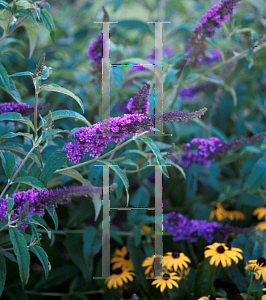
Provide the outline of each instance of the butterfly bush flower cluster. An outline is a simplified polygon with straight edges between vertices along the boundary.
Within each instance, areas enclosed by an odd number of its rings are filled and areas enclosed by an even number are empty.
[[[34,112],[34,107],[31,106],[26,104],[27,103],[21,103],[7,102],[5,103],[1,103],[0,106],[0,114],[11,112],[14,112],[19,113],[23,116],[25,117],[29,117],[30,114]],[[38,110],[42,110],[44,107],[44,105],[43,104],[39,104],[37,108]]]
[[[72,186],[70,187],[57,188],[53,190],[49,190],[45,188],[41,191],[32,189],[33,190],[21,191],[16,193],[11,196],[14,200],[14,205],[11,217],[15,219],[22,213],[25,208],[27,201],[29,205],[28,213],[37,213],[41,218],[45,214],[44,210],[46,206],[49,209],[57,207],[57,204],[65,204],[72,200],[75,197],[87,196],[93,197],[103,191],[104,193],[109,192],[109,187],[105,187],[81,186]],[[8,199],[0,198],[0,220],[5,219],[8,206]],[[117,187],[117,183],[113,183],[110,187],[110,191],[113,191]]]
[[[215,64],[214,63],[222,58],[220,51],[214,48],[215,49],[209,49],[208,52],[212,55],[210,56],[206,55],[203,59],[203,62],[205,62],[211,65],[211,64]]]
[[[148,87],[145,83],[143,86],[133,98],[131,98],[126,107],[128,110],[129,111],[133,113],[143,113],[146,115],[148,114],[149,110],[149,105],[148,96],[149,94]]]
[[[227,238],[229,234],[237,235],[245,232],[252,229],[248,228],[240,228],[240,227],[224,225],[217,222],[209,222],[206,220],[190,220],[179,213],[172,212],[164,216],[164,224],[168,232],[173,235],[173,241],[188,240],[192,242],[197,242],[199,237],[204,237],[209,244],[215,237],[219,236]]]
[[[190,63],[195,66],[202,61],[205,56],[205,52],[207,48],[205,44],[206,37],[213,37],[215,34],[214,28],[221,28],[222,23],[230,19],[229,15],[233,14],[235,6],[241,2],[238,0],[222,0],[222,3],[218,5],[213,5],[202,18],[198,26],[193,29],[193,33],[191,37],[186,45],[184,50],[187,52],[184,57],[180,66],[184,67],[186,63]]]
[[[87,55],[88,55],[92,63],[97,66],[102,64],[103,48],[103,37],[100,33],[96,40],[91,42],[87,51]]]
[[[192,112],[186,112],[176,111],[167,113],[163,113],[163,115],[157,116],[152,115],[147,117],[143,114],[125,114],[121,117],[114,117],[107,120],[107,119],[102,122],[95,123],[92,127],[81,127],[72,135],[72,142],[66,143],[63,149],[66,150],[66,154],[69,160],[76,163],[89,152],[91,157],[100,156],[102,151],[107,147],[107,143],[113,141],[117,143],[126,138],[129,134],[133,135],[142,131],[153,131],[157,123],[166,123],[176,121],[187,121],[191,119],[199,118],[206,112],[207,108],[203,108],[198,111]],[[109,127],[110,131],[106,133],[103,129]]]
[[[182,100],[187,99],[185,98],[190,98],[191,100],[195,100],[195,95],[198,93],[202,91],[204,91],[211,86],[211,83],[201,83],[203,84],[199,84],[192,86],[190,86],[186,88],[181,88],[179,91],[179,95]]]
[[[239,140],[232,141],[228,143],[222,141],[216,137],[212,137],[208,139],[195,138],[189,143],[183,145],[183,148],[187,150],[181,154],[181,163],[183,167],[188,167],[194,163],[195,163],[209,167],[212,162],[213,162],[222,154],[246,144],[250,143],[255,142],[265,136],[266,132],[263,132],[248,138],[244,138]],[[176,156],[172,156],[171,160],[176,163],[180,163]],[[192,150],[192,145],[198,148],[196,150]]]

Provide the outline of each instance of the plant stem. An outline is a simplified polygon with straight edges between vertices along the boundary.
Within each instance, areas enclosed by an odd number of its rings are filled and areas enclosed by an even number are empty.
[[[248,291],[247,299],[245,300],[249,300],[249,299],[251,296],[251,291],[253,279],[254,274],[252,272],[251,276],[250,283],[248,290]]]
[[[170,298],[170,300],[173,300],[170,289],[168,287],[167,290]]]
[[[190,240],[187,240],[189,249],[192,257],[197,267],[199,263],[199,262],[195,252],[194,249],[194,248]]]
[[[38,137],[38,126],[37,122],[38,114],[38,101],[39,85],[39,81],[38,74],[36,75],[35,92],[34,110],[34,120],[35,136],[36,140]],[[43,167],[43,162],[39,145],[38,144],[37,149],[38,155],[40,160],[41,168],[42,171]]]

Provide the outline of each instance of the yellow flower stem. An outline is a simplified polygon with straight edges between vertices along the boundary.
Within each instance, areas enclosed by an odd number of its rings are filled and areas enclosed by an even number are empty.
[[[251,296],[251,291],[253,279],[254,273],[251,274],[249,289],[248,287],[248,292],[247,299],[245,300],[249,300],[249,299]]]
[[[170,300],[173,300],[170,289],[167,287],[167,289],[169,296]]]

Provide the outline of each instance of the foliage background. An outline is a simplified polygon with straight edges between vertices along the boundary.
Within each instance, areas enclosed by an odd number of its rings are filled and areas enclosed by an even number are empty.
[[[50,1],[50,12],[55,23],[56,41],[52,44],[49,33],[43,24],[38,24],[36,49],[30,48],[28,40],[33,34],[28,35],[23,25],[12,33],[12,50],[1,54],[1,62],[9,74],[26,71],[33,72],[42,54],[46,52],[46,66],[53,67],[53,73],[44,83],[54,83],[66,87],[82,99],[85,110],[85,116],[92,124],[100,120],[98,113],[101,97],[99,85],[92,82],[92,66],[86,53],[89,45],[101,32],[100,25],[93,22],[102,20],[102,4],[106,8],[112,21],[119,21],[111,26],[111,63],[134,57],[143,58],[153,50],[154,40],[154,28],[145,22],[161,18],[172,23],[164,25],[164,46],[170,45],[174,47],[176,54],[182,53],[184,46],[201,16],[212,6],[220,1],[161,1],[145,0],[136,2],[119,0],[111,1]],[[88,198],[79,198],[57,209],[59,224],[57,231],[50,240],[44,231],[42,237],[42,246],[48,255],[52,268],[46,281],[41,263],[31,254],[30,278],[23,292],[21,286],[17,264],[7,259],[7,280],[2,299],[107,299],[121,299],[120,295],[106,289],[103,280],[92,280],[92,276],[101,276],[101,213],[96,222],[92,200]],[[166,111],[179,109],[193,111],[207,106],[208,110],[203,119],[184,123],[172,123],[165,126],[166,133],[172,133],[172,137],[154,138],[162,153],[170,149],[172,141],[179,145],[197,137],[207,138],[215,135],[225,141],[257,134],[265,130],[266,105],[265,100],[265,48],[251,56],[222,67],[208,75],[214,83],[211,88],[197,95],[196,101],[183,102],[176,96],[171,106],[170,99],[179,76],[174,68],[177,58],[164,61],[164,98]],[[211,202],[226,199],[225,203],[244,213],[246,217],[244,221],[229,224],[246,227],[256,225],[257,221],[252,216],[252,211],[265,203],[265,191],[259,184],[250,195],[246,182],[251,170],[257,161],[265,156],[265,144],[260,141],[255,145],[248,145],[212,164],[210,168],[195,165],[185,170],[186,181],[177,168],[168,168],[170,178],[163,177],[164,214],[175,210],[193,219],[208,219],[212,209]],[[237,6],[235,15],[220,29],[216,31],[215,39],[207,41],[208,48],[226,49],[228,57],[249,48],[256,36],[253,31],[237,32],[229,38],[228,34],[237,26],[254,30],[259,34],[265,35],[266,19],[266,3],[262,0],[244,0]],[[138,229],[146,222],[151,222],[144,212],[119,212],[111,211],[111,254],[118,247],[126,245],[133,250],[133,261],[153,254],[153,243],[140,238]],[[151,206],[154,197],[152,173],[151,167],[140,173],[127,173],[130,185],[129,192],[132,206]],[[128,83],[125,75],[129,68],[122,68],[112,74],[111,102],[115,104],[110,115],[117,116],[123,114],[114,110],[135,95],[141,83],[136,80],[134,84]],[[44,115],[53,110],[67,109],[82,113],[76,102],[59,93],[44,93],[39,101],[47,105]],[[265,255],[265,235],[261,233],[249,237],[250,241],[238,239],[234,245],[246,247],[245,260]],[[231,271],[230,289],[228,278],[223,272],[216,284],[216,288],[229,293],[246,285],[245,274],[237,267]],[[34,89],[30,76],[14,77],[15,83],[23,102],[34,105]],[[125,191],[118,177],[112,172],[111,179],[119,184],[118,190],[111,195],[111,207],[124,207],[126,203]],[[164,252],[181,251],[190,256],[189,244],[183,242],[174,243],[171,236],[164,232]],[[99,186],[101,182],[100,168],[89,165],[78,169],[84,178]],[[52,141],[43,154],[45,162],[54,151],[63,149],[67,135],[63,134]],[[78,184],[74,179],[67,176],[54,175],[47,187],[52,188]],[[71,130],[83,125],[73,119],[56,121],[56,128]],[[203,259],[203,248],[207,243],[201,239],[194,247],[199,262]],[[209,67],[205,65],[191,70],[183,80],[183,87],[192,74],[204,72]],[[153,288],[140,284],[138,289],[159,298],[160,294]],[[187,284],[192,289],[197,265],[194,259]],[[1,124],[1,134],[15,130],[15,123]],[[14,101],[8,93],[0,89],[1,102]],[[182,285],[174,292],[175,299],[185,299]],[[54,229],[53,221],[47,213],[41,222]],[[131,144],[115,153],[113,161],[133,146]],[[4,188],[7,181],[1,165],[1,183]],[[144,162],[136,155],[129,158],[140,165]],[[144,268],[136,272],[140,282]],[[234,106],[232,95],[237,94],[237,106]],[[28,143],[18,137],[11,142]],[[114,148],[115,144],[111,142],[106,152]],[[224,83],[231,87],[231,93],[224,88]],[[21,161],[22,156],[16,155],[17,162]],[[93,235],[95,246],[90,247]],[[128,170],[135,170],[127,166],[120,165]],[[22,186],[26,191],[30,186]]]

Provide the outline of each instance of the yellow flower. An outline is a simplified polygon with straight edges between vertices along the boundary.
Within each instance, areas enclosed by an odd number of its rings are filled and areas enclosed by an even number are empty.
[[[266,294],[264,294],[261,299],[262,300],[266,300]],[[266,291],[266,288],[265,288],[263,289],[262,290],[262,291]]]
[[[167,268],[168,269],[174,269],[174,271],[177,271],[178,268],[183,269],[183,265],[186,268],[188,268],[188,266],[187,262],[191,263],[190,259],[183,253],[175,252],[167,252],[163,258],[163,266]]]
[[[229,210],[225,210],[226,216],[231,220],[235,220],[233,219],[239,220],[243,220],[245,219],[245,215],[243,213],[239,211]]]
[[[133,281],[135,274],[129,270],[124,269],[123,271],[121,268],[117,268],[113,274],[105,280],[105,283],[107,283],[107,286],[110,290],[112,287],[116,288],[121,287],[123,284],[123,282],[127,283],[129,281]]]
[[[144,227],[143,225],[141,229],[140,227],[141,234],[145,235],[148,234],[149,235],[151,231],[152,227],[153,226],[148,225],[144,225]],[[155,234],[154,234],[150,237],[155,238]]]
[[[180,270],[177,271],[178,275],[181,279],[184,278],[186,278],[187,277],[190,270],[191,269],[184,269],[180,271]]]
[[[163,272],[162,277],[161,276],[156,278],[152,283],[152,285],[155,285],[156,283],[156,287],[157,289],[160,285],[160,289],[161,293],[163,292],[166,287],[166,286],[170,289],[172,289],[174,285],[175,286],[178,288],[179,286],[177,282],[175,281],[179,281],[181,278],[175,275],[177,275],[175,272],[171,273],[167,272]]]
[[[221,261],[222,267],[231,266],[232,262],[231,260],[234,260],[237,264],[238,262],[238,258],[243,259],[243,257],[241,253],[238,252],[243,252],[242,250],[238,248],[234,248],[230,245],[227,246],[223,243],[214,243],[214,244],[206,246],[205,248],[209,248],[210,249],[205,250],[204,254],[205,258],[210,257],[211,257],[210,262],[211,266],[215,263],[216,268],[217,267]]]
[[[111,258],[111,263],[115,263],[114,264],[112,267],[113,271],[114,270],[118,268],[133,270],[134,270],[133,264],[131,259],[130,256],[130,252],[127,251],[127,247],[125,246],[123,246],[121,250],[117,249],[116,249],[112,259]]]
[[[256,260],[252,260],[248,261],[248,263],[250,266],[250,268],[256,268],[256,265],[260,266],[259,267],[259,269],[257,269],[257,273],[255,273],[255,279],[258,280],[261,276],[263,277],[263,281],[266,282],[266,259],[262,257]]]
[[[255,209],[253,213],[254,216],[257,215],[257,218],[260,219],[264,219],[262,218],[266,217],[266,207],[260,207],[256,209]]]
[[[224,209],[222,205],[218,202],[214,202],[211,204],[215,205],[215,209],[211,212],[210,216],[210,220],[211,222],[216,215],[217,220],[220,221],[227,217],[226,211]]]
[[[162,264],[162,256],[158,255],[157,256],[153,255],[150,257],[145,258],[145,259],[142,264],[142,267],[147,267],[145,271],[145,275],[152,275],[151,277],[153,277],[153,275],[151,274],[151,270],[155,268],[154,267],[155,260],[159,259]]]
[[[229,300],[226,298],[222,298],[216,297],[212,295],[207,296],[209,297],[205,296],[204,296],[198,299],[199,300]]]
[[[250,273],[254,273],[255,274],[259,269],[260,271],[260,269],[259,265],[255,262],[255,264],[253,261],[250,261],[246,262],[246,264],[245,269],[249,271]]]
[[[266,220],[265,222],[261,222],[256,225],[256,228],[263,231],[266,231]]]

